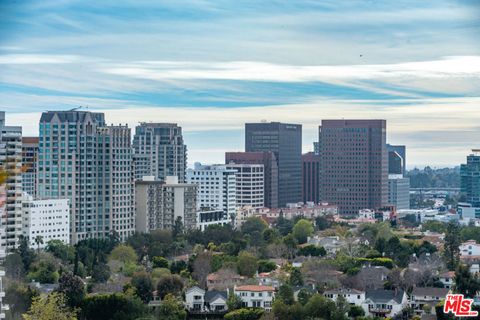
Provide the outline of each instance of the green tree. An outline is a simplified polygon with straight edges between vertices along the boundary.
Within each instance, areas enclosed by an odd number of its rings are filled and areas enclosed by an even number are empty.
[[[293,233],[294,238],[295,237],[299,244],[302,244],[307,242],[308,237],[312,235],[314,231],[314,228],[311,222],[305,219],[301,219],[294,225],[292,233]]]
[[[314,294],[305,306],[304,311],[305,309],[305,316],[308,318],[315,319],[319,318],[322,319],[331,319],[332,314],[335,309],[335,303],[332,301],[319,294]]]
[[[117,293],[115,294],[103,294],[88,296],[85,298],[81,308],[81,319],[96,320],[126,320],[137,319],[147,314],[146,306],[137,298],[127,297],[126,295]]]
[[[293,286],[302,286],[304,283],[303,277],[301,272],[299,268],[293,268],[290,274],[289,283]]]
[[[59,284],[58,291],[65,295],[66,301],[70,307],[79,307],[85,296],[85,287],[84,283],[80,277],[76,276],[69,272],[65,272],[60,276],[59,280]]]
[[[227,306],[229,311],[237,310],[242,308],[242,299],[237,295],[232,292],[231,292],[228,297],[227,302]]]
[[[313,295],[313,293],[308,290],[304,288],[300,290],[298,294],[298,300],[302,305],[306,305],[310,299]]]
[[[325,256],[327,252],[326,251],[323,247],[319,246],[311,245],[306,245],[299,249],[298,254],[302,256]]]
[[[8,277],[14,280],[19,280],[23,279],[25,272],[25,271],[23,263],[21,256],[17,253],[12,253],[8,255],[7,255],[4,262],[4,266],[7,277]]]
[[[187,270],[188,266],[186,262],[182,260],[177,260],[179,261],[173,261],[170,266],[170,271],[173,273],[180,274],[182,270]]]
[[[315,219],[315,225],[318,231],[319,229],[320,231],[325,230],[331,227],[331,222],[324,216],[320,216],[316,218]]]
[[[30,249],[29,244],[28,237],[21,235],[20,234],[19,238],[19,242],[16,251],[21,257],[23,262],[24,268],[24,270],[29,270],[30,266],[33,262],[35,258],[35,254],[34,250]]]
[[[258,263],[258,272],[261,273],[266,272],[270,272],[276,269],[277,267],[276,263],[272,261],[266,260],[259,260]]]
[[[60,240],[51,240],[47,242],[46,251],[46,252],[50,252],[53,256],[61,260],[66,264],[72,263],[74,262],[75,254],[75,250],[73,246],[66,244]]]
[[[241,228],[241,232],[245,235],[250,235],[257,232],[261,235],[268,226],[266,222],[262,219],[258,217],[250,217],[242,224]]]
[[[237,266],[238,272],[239,274],[244,276],[251,277],[255,274],[258,268],[257,258],[251,254],[245,251],[241,251],[238,257]]]
[[[169,263],[167,259],[163,257],[158,256],[154,256],[152,260],[154,269],[155,268],[169,268]]]
[[[10,282],[5,291],[5,296],[4,303],[10,306],[10,311],[13,319],[20,319],[22,314],[28,311],[31,306],[33,299],[39,295],[38,291],[23,283],[14,281],[16,282]]]
[[[454,288],[455,292],[460,293],[469,298],[474,298],[480,289],[480,280],[477,275],[474,276],[470,271],[468,266],[461,264],[459,264],[456,270],[455,275],[455,283]]]
[[[40,252],[40,245],[42,245],[44,243],[43,238],[43,236],[39,235],[37,235],[34,240],[37,246],[37,252]]]
[[[76,312],[72,311],[67,307],[65,298],[62,293],[53,292],[47,296],[39,297],[41,296],[34,297],[30,308],[28,312],[23,315],[24,320],[76,320],[77,318]]]
[[[264,313],[264,310],[259,308],[255,309],[251,309],[241,308],[243,309],[238,309],[227,313],[224,317],[227,320],[257,320],[261,318]]]
[[[279,288],[279,290],[276,296],[276,300],[282,301],[284,304],[288,305],[292,305],[294,302],[294,293],[292,287],[289,285],[281,285]]]
[[[131,280],[131,283],[135,289],[135,293],[144,303],[148,303],[153,298],[153,294],[152,293],[154,288],[151,277],[147,272],[143,271],[135,273],[134,274]]]
[[[173,274],[175,275],[171,275],[165,276],[159,279],[157,283],[157,292],[160,298],[162,299],[168,294],[172,294],[177,296],[180,295],[183,289],[184,285],[182,278],[177,275]]]
[[[350,308],[348,312],[348,316],[352,318],[359,318],[365,316],[365,314],[364,310],[361,306],[353,305],[354,306],[350,306]]]
[[[263,240],[269,244],[277,242],[280,238],[280,234],[278,230],[274,228],[268,228],[263,231]]]
[[[300,303],[296,302],[291,305],[286,304],[281,300],[276,300],[273,304],[273,312],[275,316],[276,319],[288,320],[292,320],[303,319],[303,307]]]
[[[103,263],[98,263],[93,267],[92,274],[92,279],[96,282],[102,283],[107,282],[111,275],[109,266],[107,264]]]
[[[137,263],[138,257],[135,251],[132,247],[127,245],[122,244],[115,247],[110,254],[109,259],[113,260],[117,260],[122,262],[125,263],[129,262],[133,263]]]
[[[186,319],[187,314],[184,308],[183,304],[181,300],[175,296],[171,294],[167,294],[164,298],[160,306],[156,308],[155,312],[157,319],[166,320],[181,320]]]
[[[336,301],[335,303],[335,307],[333,310],[331,318],[333,320],[348,320],[348,319],[347,315],[350,309],[350,305],[349,304],[343,296],[339,296]]]
[[[447,225],[447,229],[446,233],[445,238],[444,252],[447,264],[447,268],[450,270],[454,270],[457,268],[459,261],[459,251],[460,253],[459,247],[461,243],[459,231],[459,227],[456,223],[452,222]]]
[[[43,253],[38,256],[35,262],[31,264],[30,272],[28,274],[28,279],[31,281],[35,280],[41,283],[55,283],[58,281],[59,275],[57,271],[57,264],[53,256],[49,254]]]

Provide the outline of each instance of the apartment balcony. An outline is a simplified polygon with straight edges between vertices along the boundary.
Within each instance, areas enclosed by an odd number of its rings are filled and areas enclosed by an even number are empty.
[[[1,291],[0,292],[0,299],[5,298],[5,294],[6,296],[5,292]]]
[[[5,319],[6,317],[5,313],[1,312],[0,313],[0,319]]]

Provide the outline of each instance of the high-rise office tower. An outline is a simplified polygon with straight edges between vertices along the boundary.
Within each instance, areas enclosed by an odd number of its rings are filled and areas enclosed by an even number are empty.
[[[189,184],[195,184],[198,186],[197,193],[197,209],[219,209],[224,211],[233,222],[236,212],[236,170],[227,168],[226,165],[204,165],[196,162],[193,169],[187,169],[186,177]]]
[[[105,238],[114,233],[123,240],[135,231],[134,210],[134,184],[131,140],[131,130],[126,126],[109,126],[105,124],[104,114],[85,111],[72,111],[52,111],[44,112],[40,120],[39,133],[39,144],[37,182],[37,197],[42,198],[66,198],[70,200],[71,212],[71,235],[73,243],[88,238]]]
[[[164,181],[167,176],[177,176],[181,183],[185,181],[185,175],[187,155],[187,149],[184,143],[182,133],[182,128],[176,124],[170,123],[141,123],[135,129],[135,133],[133,141],[135,165],[135,173],[136,179],[140,179],[144,176],[153,176],[158,180]]]
[[[402,145],[393,145],[387,144],[389,174],[398,174],[405,175],[406,171],[406,147]]]
[[[39,137],[23,137],[22,140],[22,186],[23,192],[28,193],[31,197],[36,197],[36,182],[38,151],[39,141]]]
[[[470,203],[474,207],[480,207],[480,150],[474,149],[472,154],[467,157],[467,163],[461,165],[460,171],[461,183],[461,191],[462,195],[466,197],[466,202]]]
[[[269,123],[249,123],[245,124],[245,152],[273,152],[277,161],[278,171],[278,207],[285,207],[287,203],[296,203],[302,200],[301,182],[302,178],[301,164],[302,140],[302,126],[295,124],[288,124],[275,122]]]
[[[309,152],[302,155],[302,202],[309,202],[320,203],[320,156],[313,152]]]
[[[386,120],[323,120],[319,130],[319,138],[321,149],[320,154],[321,160],[321,200],[339,206],[341,214],[357,214],[360,209],[376,209],[388,204],[388,168],[386,144]]]
[[[21,202],[22,192],[22,130],[21,126],[6,126],[5,121],[5,111],[0,112],[0,166],[6,175],[6,180],[5,184],[1,186],[0,197],[0,213],[0,228],[3,228],[3,237],[0,241],[5,250],[10,250],[15,249],[19,238],[22,234],[22,206]]]
[[[261,164],[264,168],[264,206],[268,208],[278,208],[278,167],[275,155],[273,152],[225,152],[225,164]]]
[[[236,203],[237,207],[250,206],[254,208],[264,208],[264,166],[261,164],[229,164],[226,164],[226,168],[236,170]]]

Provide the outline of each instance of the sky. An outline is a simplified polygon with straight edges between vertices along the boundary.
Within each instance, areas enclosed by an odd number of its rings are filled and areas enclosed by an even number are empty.
[[[407,166],[456,166],[463,162],[471,148],[480,148],[480,2],[476,0],[328,0],[264,1],[188,0],[184,1],[106,0],[102,1],[66,0],[18,1],[0,0],[0,110],[7,111],[7,124],[23,126],[24,135],[38,135],[38,123],[41,112],[48,110],[65,110],[81,106],[85,110],[105,112],[107,123],[126,123],[133,128],[139,122],[175,122],[183,127],[189,162],[221,163],[226,151],[242,151],[244,147],[244,122],[277,121],[303,124],[303,151],[311,151],[322,119],[353,118],[387,119],[388,143],[407,145]]]

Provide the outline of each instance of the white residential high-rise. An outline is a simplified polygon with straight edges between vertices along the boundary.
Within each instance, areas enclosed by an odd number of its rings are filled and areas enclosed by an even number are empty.
[[[4,287],[3,279],[5,276],[5,270],[2,268],[0,268],[0,319],[5,319],[6,317],[5,311],[9,311],[9,306],[3,303],[3,299],[5,298],[5,294]],[[4,248],[0,248],[0,260],[2,260],[3,261],[6,256],[6,252]],[[0,233],[2,232],[0,229]]]
[[[264,207],[264,166],[261,164],[227,164],[225,168],[236,170],[236,203],[237,207],[250,206],[254,208],[260,208]]]
[[[189,183],[198,185],[197,209],[220,209],[224,211],[232,221],[235,217],[236,211],[236,170],[232,169],[228,169],[226,165],[203,165],[199,163],[195,163],[194,169],[187,169],[187,182]]]
[[[57,199],[35,200],[24,192],[24,199],[22,204],[23,208],[23,233],[25,237],[28,237],[30,248],[45,248],[50,240],[59,240],[66,244],[70,244],[70,208],[68,199]],[[36,241],[37,237],[41,237],[41,243]]]
[[[0,167],[7,175],[2,197],[4,196],[4,209],[0,218],[1,220],[0,225],[5,228],[5,233],[3,242],[7,250],[11,250],[15,248],[22,233],[22,207],[21,203],[22,191],[22,128],[19,126],[5,126],[5,111],[0,112]]]
[[[71,208],[71,239],[73,243],[89,238],[105,238],[113,234],[124,240],[135,232],[134,199],[134,179],[131,140],[131,130],[126,126],[109,126],[105,124],[104,114],[85,111],[69,110],[71,111],[52,111],[44,112],[40,120],[39,133],[39,146],[37,180],[37,196],[41,199],[69,199]]]
[[[135,190],[136,198],[136,231],[141,232],[147,232],[158,229],[173,229],[176,221],[180,218],[183,225],[186,229],[192,229],[197,227],[196,215],[197,209],[197,186],[193,184],[182,183],[178,183],[178,176],[167,176],[165,181],[156,180],[152,175],[136,181],[136,186]]]

